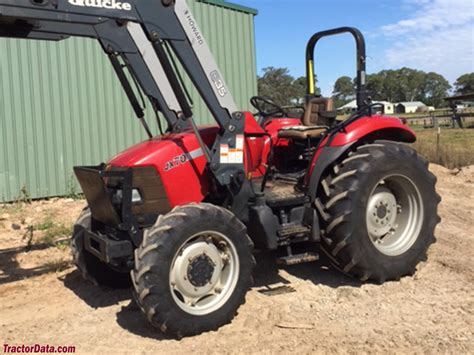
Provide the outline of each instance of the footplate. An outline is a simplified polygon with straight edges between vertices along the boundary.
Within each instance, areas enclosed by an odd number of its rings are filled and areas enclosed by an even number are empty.
[[[277,259],[277,264],[282,265],[292,265],[304,263],[317,261],[319,259],[319,255],[314,253],[307,252],[305,253],[281,257]]]
[[[292,236],[299,236],[307,234],[311,232],[311,230],[309,227],[302,225],[285,225],[279,229],[277,233],[280,238],[286,238]]]

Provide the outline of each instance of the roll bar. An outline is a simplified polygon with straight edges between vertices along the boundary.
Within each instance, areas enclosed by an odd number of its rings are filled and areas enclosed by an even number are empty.
[[[352,34],[356,42],[357,50],[357,56],[356,60],[357,66],[357,79],[356,77],[357,87],[356,96],[358,109],[360,109],[367,104],[367,100],[368,96],[366,88],[366,55],[365,40],[363,35],[358,29],[351,27],[342,27],[319,32],[313,35],[308,42],[306,51],[307,85],[307,100],[309,101],[315,95],[314,62],[314,54],[316,45],[321,38],[346,33]]]

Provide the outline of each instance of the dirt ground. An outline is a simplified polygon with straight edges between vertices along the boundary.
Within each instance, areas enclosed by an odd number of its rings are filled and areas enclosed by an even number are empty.
[[[382,285],[362,284],[341,275],[329,266],[326,260],[277,270],[270,256],[259,254],[255,286],[248,294],[246,303],[232,323],[218,330],[178,341],[164,337],[150,326],[130,298],[130,290],[116,291],[101,289],[84,281],[72,265],[67,244],[49,248],[48,242],[65,236],[85,202],[68,199],[36,202],[29,204],[0,207],[0,352],[4,343],[19,345],[27,344],[74,345],[78,353],[238,353],[261,352],[268,353],[297,351],[303,353],[408,353],[474,353],[474,167],[453,172],[438,166],[430,166],[438,177],[438,190],[443,199],[439,210],[443,221],[436,231],[438,242],[430,248],[428,262],[420,266],[415,276]],[[31,244],[27,247],[32,229],[27,226],[34,226]]]

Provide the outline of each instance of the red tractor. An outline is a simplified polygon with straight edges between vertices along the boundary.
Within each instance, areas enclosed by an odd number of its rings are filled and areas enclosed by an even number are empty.
[[[185,0],[135,0],[124,1],[0,0],[0,36],[61,41],[69,35],[96,38],[108,56],[149,138],[99,166],[74,168],[88,203],[74,229],[72,248],[75,263],[84,277],[98,284],[114,287],[127,287],[133,284],[135,300],[150,322],[162,331],[180,337],[214,329],[232,320],[252,283],[254,248],[279,252],[278,263],[288,265],[317,260],[319,250],[327,254],[337,269],[360,280],[382,282],[413,274],[418,263],[426,259],[428,246],[433,243],[439,197],[435,191],[436,178],[428,171],[428,164],[407,144],[416,141],[415,133],[398,119],[377,114],[381,109],[369,101],[365,84],[365,44],[362,34],[354,28],[341,28],[317,33],[310,39],[306,54],[308,90],[304,109],[299,118],[266,98],[255,97],[250,100],[259,113],[239,112]],[[338,121],[332,99],[315,95],[313,58],[315,45],[321,38],[345,32],[352,34],[357,42],[357,111],[344,121]],[[196,127],[185,88],[173,60],[178,59],[206,103],[216,122],[214,126]],[[153,137],[130,79],[134,81],[151,103],[154,110],[162,114],[168,125],[161,135]]]

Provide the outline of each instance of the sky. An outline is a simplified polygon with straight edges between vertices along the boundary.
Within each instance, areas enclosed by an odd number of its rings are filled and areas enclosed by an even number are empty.
[[[396,69],[404,66],[429,72],[434,71],[440,73],[453,84],[460,75],[474,71],[474,0],[269,0],[234,0],[235,3],[259,9],[259,15],[255,18],[257,49],[257,66],[260,76],[262,68],[271,66],[288,68],[293,76],[297,77],[305,75],[305,50],[307,41],[315,32],[342,26],[351,26],[359,28],[366,37],[367,49],[367,73],[374,73],[384,69]],[[351,35],[322,39],[316,48],[315,63],[319,84],[324,95],[330,95],[335,81],[342,75],[355,77],[355,45]]]

